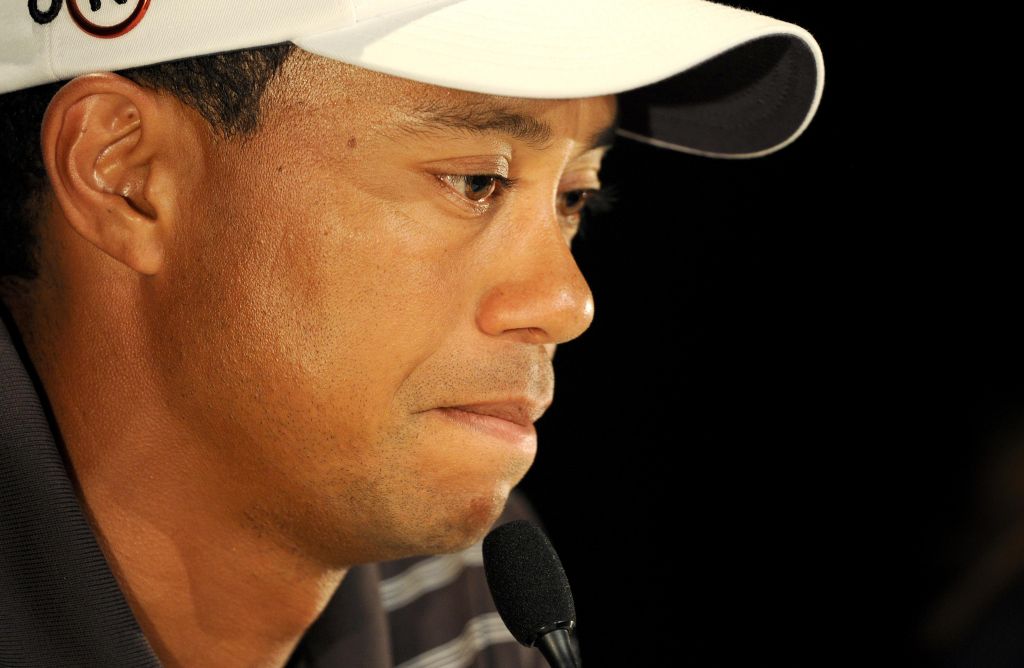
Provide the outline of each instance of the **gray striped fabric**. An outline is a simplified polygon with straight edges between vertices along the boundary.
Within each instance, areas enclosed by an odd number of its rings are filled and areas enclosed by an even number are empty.
[[[487,586],[482,564],[481,545],[477,543],[463,552],[429,557],[418,557],[358,566],[351,569],[321,616],[309,629],[288,663],[287,668],[327,668],[331,667],[376,668],[548,668],[540,652],[517,643],[498,615]],[[514,489],[504,511],[495,525],[516,519],[529,519],[539,523],[535,512],[520,491]]]

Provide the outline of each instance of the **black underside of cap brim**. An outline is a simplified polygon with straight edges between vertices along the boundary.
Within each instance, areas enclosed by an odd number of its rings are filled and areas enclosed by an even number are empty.
[[[775,34],[748,41],[667,79],[619,94],[619,128],[662,141],[701,151],[731,154],[755,153],[777,145],[787,140],[802,125],[814,100],[818,74],[813,53],[803,40],[789,34]]]

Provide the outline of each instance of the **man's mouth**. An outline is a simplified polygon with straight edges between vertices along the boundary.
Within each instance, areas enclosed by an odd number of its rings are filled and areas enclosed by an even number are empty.
[[[446,407],[468,412],[502,419],[524,427],[531,427],[547,407],[529,401],[516,399],[506,401],[479,403]]]
[[[465,426],[512,443],[530,450],[536,450],[537,435],[533,422],[547,407],[543,405],[516,400],[512,401],[493,402],[441,407],[434,409],[445,417]]]

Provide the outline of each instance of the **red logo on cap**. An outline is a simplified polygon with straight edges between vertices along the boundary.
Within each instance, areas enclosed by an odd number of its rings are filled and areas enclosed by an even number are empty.
[[[107,38],[114,38],[129,32],[139,23],[147,10],[150,0],[134,0],[135,6],[126,16],[124,11],[116,12],[120,19],[107,25],[98,21],[95,15],[101,8],[101,0],[88,0],[90,10],[88,17],[78,5],[85,0],[67,0],[68,8],[75,23],[84,31],[93,36]],[[113,0],[119,5],[125,5],[129,0]]]

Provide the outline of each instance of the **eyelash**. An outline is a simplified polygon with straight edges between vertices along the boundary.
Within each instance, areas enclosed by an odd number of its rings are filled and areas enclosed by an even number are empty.
[[[563,194],[578,193],[588,193],[582,208],[577,214],[582,216],[588,212],[596,212],[605,213],[610,210],[612,205],[616,200],[614,193],[614,186],[597,189],[581,189],[569,191]],[[443,182],[447,182],[445,177],[450,177],[469,180],[475,177],[483,177],[494,179],[500,185],[489,197],[492,203],[498,202],[509,192],[513,191],[519,183],[519,178],[506,177],[496,174],[484,174],[448,174],[437,177]],[[466,200],[472,205],[480,205],[484,200]]]

